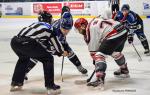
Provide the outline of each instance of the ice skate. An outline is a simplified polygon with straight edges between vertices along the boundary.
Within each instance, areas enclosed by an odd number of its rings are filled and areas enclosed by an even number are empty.
[[[118,70],[114,72],[114,76],[120,78],[129,78],[130,77],[128,68],[127,67],[125,68],[121,68]]]
[[[103,73],[103,75],[99,77],[96,78],[98,79],[92,82],[87,83],[87,86],[95,87],[101,89],[99,90],[104,90],[104,83],[105,77],[105,73]],[[98,71],[98,73],[99,73],[99,72]],[[97,76],[97,75],[96,74],[96,76]]]
[[[150,50],[146,49],[144,53],[146,56],[150,56]]]
[[[10,91],[11,92],[17,91],[21,91],[22,90],[22,86],[11,86]]]
[[[55,84],[51,87],[47,87],[47,95],[57,95],[61,93],[60,86],[59,85],[55,85]]]
[[[83,69],[82,65],[78,66],[77,67],[78,71],[82,73],[83,75],[87,75],[87,71],[88,72],[84,67]]]
[[[14,91],[18,91],[22,90],[22,88],[23,84],[21,83],[12,82],[11,85],[10,91],[13,92]]]

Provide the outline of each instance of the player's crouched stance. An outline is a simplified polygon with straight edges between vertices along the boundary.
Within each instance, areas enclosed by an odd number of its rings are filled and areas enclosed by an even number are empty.
[[[86,42],[88,46],[88,49],[91,55],[91,56],[95,62],[95,68],[97,80],[92,82],[87,83],[87,86],[100,87],[102,90],[104,86],[104,83],[106,74],[105,71],[107,67],[105,59],[106,57],[106,55],[108,55],[112,56],[117,64],[120,68],[119,70],[114,72],[115,77],[116,76],[129,77],[129,73],[126,61],[124,55],[121,53],[124,47],[125,42],[127,38],[127,31],[123,25],[118,22],[111,19],[105,19],[102,17],[98,17],[100,18],[94,18],[93,20],[88,23],[86,19],[82,18],[77,19],[74,25],[78,32],[83,35]],[[106,18],[108,18],[107,16]]]
[[[54,58],[50,51],[49,47],[53,46],[59,56],[63,55],[64,56],[68,56],[67,50],[66,52],[64,49],[64,48],[59,40],[57,35],[53,30],[53,29],[49,23],[49,20],[48,20],[44,22],[38,22],[31,24],[31,25],[24,28],[17,34],[19,35],[14,36],[11,41],[11,46],[13,50],[17,55],[19,58],[16,65],[12,79],[10,92],[11,91],[16,91],[21,90],[24,83],[24,79],[28,63],[36,61],[36,60],[41,62],[43,65],[44,72],[45,86],[47,90],[47,94],[49,95],[58,94],[60,93],[60,86],[55,84],[54,81]],[[63,31],[63,34],[65,35],[70,31]],[[67,17],[66,19],[68,19]]]

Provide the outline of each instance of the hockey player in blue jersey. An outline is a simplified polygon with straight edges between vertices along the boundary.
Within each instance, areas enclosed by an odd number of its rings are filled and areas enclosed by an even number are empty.
[[[65,39],[66,39],[64,35],[63,35],[61,31],[63,31],[63,29],[66,28],[69,30],[70,31],[69,27],[68,29],[67,26],[63,25],[65,24],[61,24],[62,20],[63,19],[60,19],[56,21],[52,24],[54,31],[56,31],[57,35],[58,35],[59,39],[64,47],[65,50],[69,52],[69,54],[68,59],[77,67],[78,71],[82,73],[82,74],[86,74],[87,72],[88,71],[84,68],[83,67],[81,64],[80,60],[79,59],[75,53],[73,51],[66,41]],[[68,18],[66,17],[70,15],[64,15],[63,13],[62,17]],[[73,18],[71,17],[70,17],[71,19]],[[59,28],[62,27],[63,27],[63,28]]]
[[[121,22],[125,24],[129,30],[128,38],[128,42],[131,44],[133,42],[133,38],[134,34],[136,34],[138,38],[141,42],[143,47],[144,47],[145,51],[144,54],[148,55],[149,57],[150,53],[148,42],[146,37],[144,33],[144,28],[143,21],[138,14],[130,10],[130,8],[128,4],[124,4],[121,9],[121,11],[118,11],[117,15],[114,17],[114,19]]]

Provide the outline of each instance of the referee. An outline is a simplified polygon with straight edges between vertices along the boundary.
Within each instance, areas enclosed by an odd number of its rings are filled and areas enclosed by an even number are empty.
[[[112,14],[114,14],[118,11],[119,11],[120,0],[109,0],[109,7],[111,5]]]
[[[62,45],[58,39],[57,35],[53,30],[51,27],[50,23],[49,25],[50,18],[48,15],[45,21],[44,19],[45,22],[39,22],[31,24],[31,25],[24,28],[15,36],[12,38],[11,42],[11,46],[13,50],[19,58],[16,65],[12,79],[11,86],[11,90],[9,91],[14,91],[18,90],[17,88],[21,89],[23,85],[24,81],[25,74],[28,62],[29,63],[33,59],[40,61],[43,65],[44,72],[45,86],[46,87],[48,92],[51,91],[55,92],[55,91],[60,89],[60,86],[55,84],[54,81],[54,59],[52,55],[49,51],[49,47],[52,46],[53,46],[58,53],[60,55],[67,56],[68,54],[64,49]],[[53,44],[49,44],[49,42],[51,43]]]

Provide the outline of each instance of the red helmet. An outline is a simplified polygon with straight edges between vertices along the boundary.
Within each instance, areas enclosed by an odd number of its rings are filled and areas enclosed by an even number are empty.
[[[82,24],[83,25],[87,26],[88,25],[88,21],[87,20],[83,18],[80,18],[76,20],[74,26],[76,29],[80,28]]]

